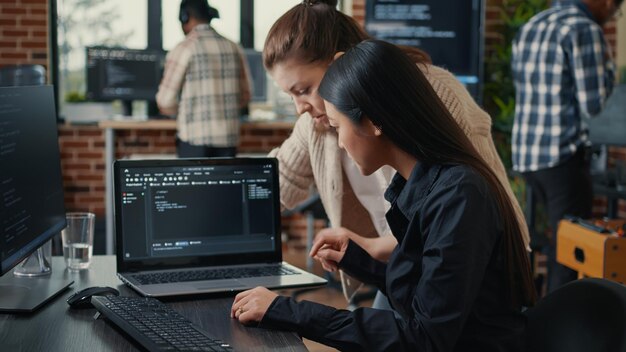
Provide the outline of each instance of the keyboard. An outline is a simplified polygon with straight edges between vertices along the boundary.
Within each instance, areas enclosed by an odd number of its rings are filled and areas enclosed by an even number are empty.
[[[124,331],[145,348],[150,351],[232,351],[231,345],[213,338],[201,330],[186,318],[155,298],[108,296],[93,296],[90,301],[100,313]]]
[[[204,270],[195,270],[136,274],[132,276],[142,285],[182,282],[227,279],[235,279],[256,277],[292,275],[299,273],[281,265],[271,265],[273,266],[233,268],[210,269]]]

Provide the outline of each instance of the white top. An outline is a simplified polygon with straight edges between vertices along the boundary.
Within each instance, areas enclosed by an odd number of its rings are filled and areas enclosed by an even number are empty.
[[[391,231],[388,226],[385,216],[391,205],[384,199],[384,193],[388,186],[395,172],[395,170],[389,166],[384,166],[369,176],[363,176],[357,165],[348,155],[346,151],[342,149],[341,156],[343,169],[357,198],[370,215],[373,224],[379,236],[390,235]]]

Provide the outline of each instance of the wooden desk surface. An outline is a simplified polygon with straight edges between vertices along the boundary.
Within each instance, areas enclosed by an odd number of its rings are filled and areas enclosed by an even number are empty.
[[[99,128],[126,129],[137,129],[146,130],[150,129],[169,130],[176,130],[176,120],[172,119],[152,120],[134,120],[131,119],[127,120],[103,120],[98,123]]]
[[[81,289],[92,286],[109,286],[117,288],[125,296],[137,296],[133,290],[123,285],[115,275],[114,269],[116,265],[114,256],[95,256],[90,269],[78,272],[67,272],[62,257],[53,257],[52,270],[65,270],[64,274],[74,279],[75,284],[31,315],[0,314],[0,351],[86,351],[90,352],[107,351],[137,351],[141,348],[117,328],[104,319],[93,320],[96,309],[71,310],[65,301],[68,296]],[[307,351],[302,341],[295,333],[283,332],[243,326],[228,315],[233,296],[204,296],[199,298],[165,302],[170,306],[215,337],[231,344],[235,351]]]

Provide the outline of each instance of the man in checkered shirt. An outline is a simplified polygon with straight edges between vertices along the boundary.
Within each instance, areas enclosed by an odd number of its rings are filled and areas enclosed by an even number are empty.
[[[513,168],[523,174],[535,197],[545,202],[551,227],[555,235],[558,222],[566,214],[587,218],[591,216],[592,204],[592,188],[588,156],[588,134],[583,119],[600,113],[614,83],[614,65],[601,26],[618,13],[622,0],[578,0],[555,6],[536,15],[520,29],[514,41],[512,50],[512,68],[516,91],[515,119],[512,134]],[[575,278],[577,273],[556,262],[556,236],[553,235],[548,248],[548,292]]]
[[[180,19],[186,38],[167,54],[164,73],[156,98],[161,113],[168,115],[177,115],[177,153],[179,157],[198,157],[235,156],[239,137],[240,110],[247,106],[250,99],[250,91],[246,64],[241,50],[238,45],[223,37],[210,26],[211,19],[220,17],[218,11],[209,5],[207,0],[182,0],[180,7]]]

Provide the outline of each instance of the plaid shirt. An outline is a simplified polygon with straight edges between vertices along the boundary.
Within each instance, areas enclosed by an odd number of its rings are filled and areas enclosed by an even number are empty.
[[[219,147],[230,147],[238,145],[239,133],[240,109],[249,102],[250,91],[246,64],[241,50],[238,45],[221,36],[207,24],[202,24],[195,27],[167,56],[164,73],[156,98],[159,108],[168,110],[177,109],[177,120],[178,138],[193,145],[203,145]]]
[[[512,53],[512,68],[516,91],[515,117],[512,134],[512,148],[513,168],[520,172],[536,171],[557,165],[574,155],[578,148],[588,143],[588,131],[582,119],[599,113],[612,89],[615,69],[602,29],[594,20],[585,5],[578,3],[570,5],[556,6],[536,15],[520,29],[513,44]]]

